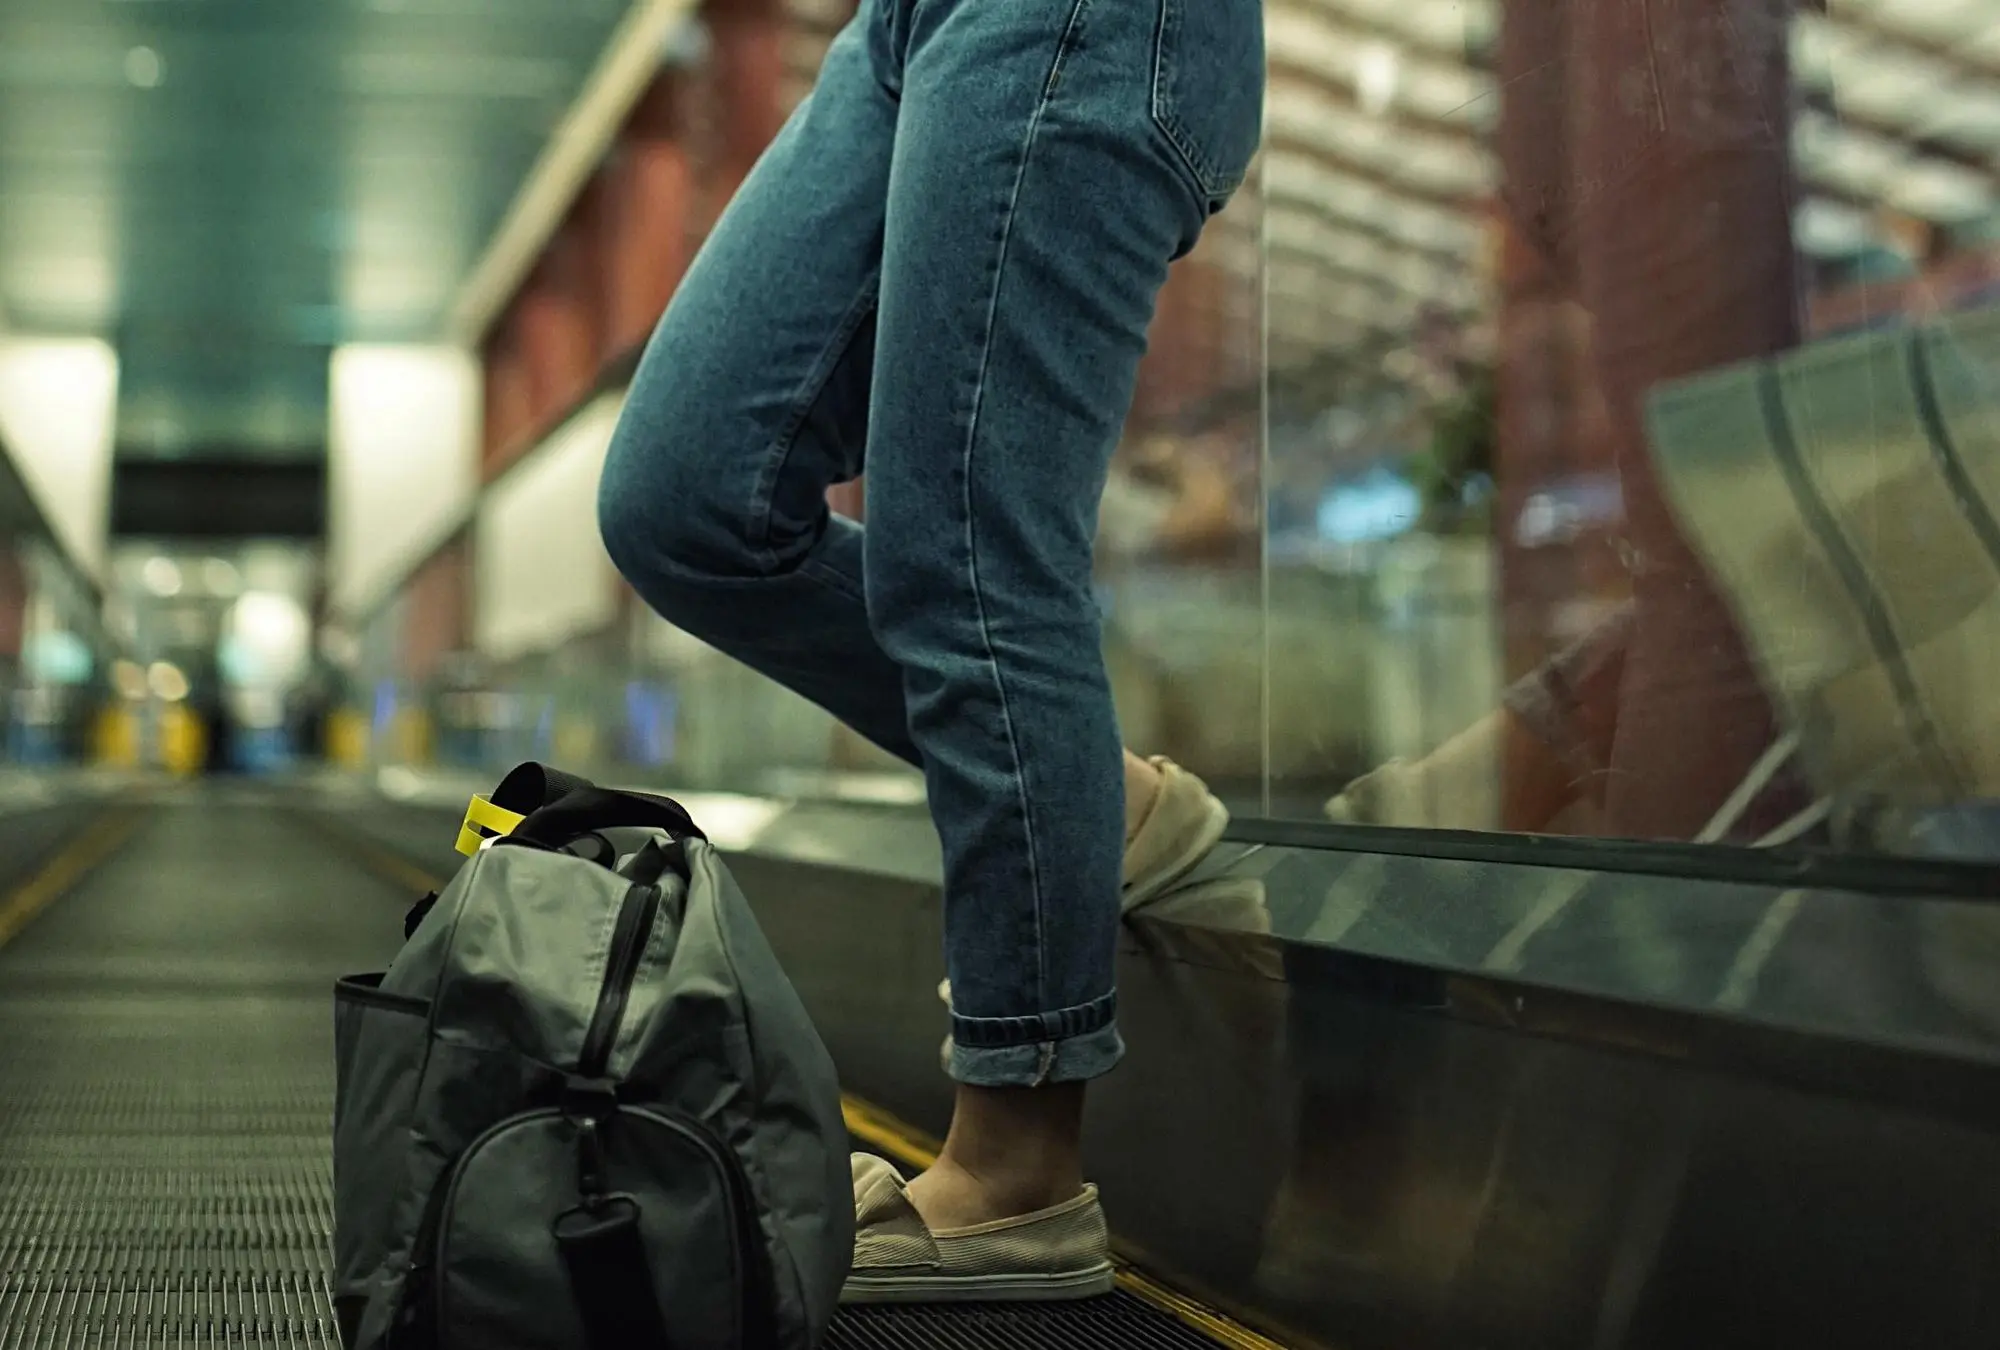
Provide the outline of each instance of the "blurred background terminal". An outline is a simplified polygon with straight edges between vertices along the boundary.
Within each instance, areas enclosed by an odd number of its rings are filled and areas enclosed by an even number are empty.
[[[1200,771],[1232,804],[1239,852],[1310,856],[1349,880],[1261,901],[1260,938],[1753,1021],[1777,963],[1799,962],[1775,1022],[1987,1066],[2000,1061],[2000,934],[1978,897],[2000,885],[2000,4],[1965,0],[1264,0],[1269,72],[1264,143],[1249,181],[1167,282],[1101,514],[1098,585],[1110,671],[1128,743]],[[801,98],[853,0],[0,0],[0,820],[65,801],[142,801],[211,846],[158,868],[283,855],[275,822],[233,835],[209,807],[344,791],[371,811],[455,803],[524,759],[736,803],[808,804],[921,825],[922,777],[647,611],[617,577],[596,538],[595,482],[642,345],[729,196]],[[1644,1300],[1609,1332],[1540,1322],[1425,1246],[1400,1285],[1294,1283],[1285,1316],[1357,1344],[1648,1345]],[[29,926],[0,904],[0,1015],[39,942],[98,950],[59,924],[95,882]],[[1473,945],[1467,913],[1543,863],[1554,870]],[[1,1051],[0,1195],[8,1192],[8,1092],[56,1069]],[[1675,896],[1721,885],[1711,908],[1632,899],[1614,878],[1643,872]],[[1204,1285],[1262,1306],[1252,1259]],[[0,1347],[8,1340],[9,1224],[0,1205]],[[866,480],[834,489],[830,509],[865,520]],[[1399,1168],[1431,1145],[1389,1124]],[[1883,896],[1958,896],[1929,917]],[[1995,1206],[1990,1169],[1954,1193]],[[1816,1346],[1877,1322],[1829,1319]],[[0,842],[28,870],[44,851]]]
[[[1995,632],[1995,463],[1988,415],[2000,65],[1976,5],[1888,0],[1828,12],[1690,3],[1663,33],[1590,4],[1271,0],[1266,144],[1253,179],[1167,286],[1103,520],[1105,631],[1129,739],[1194,765],[1250,812],[1693,840],[1780,740],[1793,752],[1756,804],[1716,837],[1781,827],[1891,852],[1989,830],[2000,713],[1964,658]],[[799,98],[849,7],[837,0],[328,0],[9,0],[0,7],[0,484],[0,672],[5,762],[261,775],[310,764],[487,770],[525,756],[732,788],[843,773],[896,774],[828,720],[649,617],[592,543],[591,486],[639,347],[720,207]],[[1787,457],[1728,400],[1761,361],[1787,389]],[[832,505],[862,515],[863,483]]]

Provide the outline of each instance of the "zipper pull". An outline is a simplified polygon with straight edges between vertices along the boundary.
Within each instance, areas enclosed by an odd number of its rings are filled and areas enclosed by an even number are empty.
[[[596,1118],[587,1116],[578,1122],[578,1184],[580,1197],[586,1210],[596,1211],[606,1198],[605,1160],[599,1122]]]
[[[606,1196],[606,1163],[602,1135],[603,1124],[618,1111],[617,1085],[609,1079],[588,1077],[572,1074],[565,1080],[560,1109],[577,1127],[579,1192],[587,1209],[595,1209]]]

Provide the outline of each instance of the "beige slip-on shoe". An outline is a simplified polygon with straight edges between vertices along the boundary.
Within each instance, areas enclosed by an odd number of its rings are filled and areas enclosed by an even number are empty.
[[[882,1158],[857,1153],[853,1158],[857,1229],[853,1264],[840,1298],[843,1303],[1015,1302],[1082,1299],[1110,1292],[1115,1282],[1105,1218],[1094,1185],[1060,1205],[1018,1217],[952,1230],[929,1230],[909,1200],[903,1178]]]
[[[1219,842],[1230,821],[1229,811],[1200,778],[1162,755],[1147,760],[1161,775],[1161,786],[1146,816],[1127,842],[1123,862],[1121,912],[1128,913],[1165,893],[1203,861]]]

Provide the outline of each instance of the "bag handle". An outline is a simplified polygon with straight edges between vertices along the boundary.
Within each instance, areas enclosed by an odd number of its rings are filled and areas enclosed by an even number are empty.
[[[528,814],[508,837],[533,845],[559,847],[578,836],[607,828],[650,828],[664,830],[676,837],[705,837],[681,804],[664,797],[587,786]]]
[[[507,773],[490,798],[495,806],[523,817],[574,793],[594,786],[588,780],[537,762],[523,762]]]
[[[502,836],[545,847],[558,847],[583,834],[607,828],[639,827],[661,829],[678,838],[707,838],[680,803],[655,794],[601,788],[580,777],[530,761],[511,770],[490,797],[475,797],[468,808],[458,841],[458,851],[469,856],[490,839]]]

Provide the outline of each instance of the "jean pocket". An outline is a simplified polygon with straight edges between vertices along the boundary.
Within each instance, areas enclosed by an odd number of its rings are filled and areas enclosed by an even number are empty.
[[[1156,38],[1152,109],[1155,122],[1183,160],[1197,187],[1209,198],[1211,209],[1219,209],[1241,184],[1261,141],[1266,66],[1262,0],[1161,0]]]

